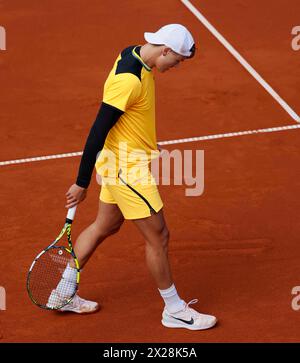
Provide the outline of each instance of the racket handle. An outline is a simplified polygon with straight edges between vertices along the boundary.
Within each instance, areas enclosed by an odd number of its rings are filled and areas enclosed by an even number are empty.
[[[73,219],[74,219],[77,206],[75,206],[69,209],[68,208],[67,218],[66,216],[67,220],[73,221]]]

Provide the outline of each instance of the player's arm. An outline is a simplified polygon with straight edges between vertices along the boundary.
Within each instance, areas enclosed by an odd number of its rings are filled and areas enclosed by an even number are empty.
[[[97,155],[102,149],[104,145],[106,137],[110,130],[115,124],[124,112],[117,108],[103,102],[102,103],[99,112],[87,138],[80,164],[76,184],[72,185],[66,194],[67,200],[66,208],[70,208],[74,206],[84,199],[86,195],[86,190],[90,183]]]
[[[96,160],[96,157],[99,151],[101,151],[104,145],[106,137],[110,130],[115,124],[119,118],[124,112],[112,106],[102,102],[101,106],[96,119],[91,129],[85,145],[85,146],[81,160],[78,174],[76,182],[77,185],[83,188],[88,188],[91,178]]]

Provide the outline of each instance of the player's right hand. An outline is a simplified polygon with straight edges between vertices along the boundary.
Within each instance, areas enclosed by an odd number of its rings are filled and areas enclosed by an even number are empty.
[[[66,194],[66,197],[67,201],[65,207],[69,209],[77,205],[85,199],[87,194],[87,189],[81,187],[76,184],[73,184],[69,189]]]

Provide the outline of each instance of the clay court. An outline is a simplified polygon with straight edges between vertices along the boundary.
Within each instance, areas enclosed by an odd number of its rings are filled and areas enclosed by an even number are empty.
[[[7,292],[6,310],[0,312],[0,342],[299,342],[300,312],[292,308],[292,289],[300,284],[300,198],[300,124],[244,68],[180,0],[154,0],[146,2],[135,0],[110,1],[4,0],[0,2],[0,25],[6,29],[6,51],[0,51],[1,200],[0,240],[1,268],[0,284]],[[13,160],[83,151],[85,141],[102,99],[103,84],[119,52],[129,45],[143,44],[143,32],[156,30],[167,23],[180,23],[188,27],[194,35],[198,50],[195,58],[164,74],[155,73],[158,142],[219,134],[224,136],[164,146],[169,150],[205,150],[205,191],[200,197],[186,197],[184,185],[159,186],[164,205],[165,216],[171,233],[170,258],[177,289],[187,302],[198,297],[197,310],[218,316],[218,326],[205,332],[165,328],[160,323],[163,304],[145,263],[144,242],[136,227],[127,220],[119,233],[105,241],[85,267],[79,293],[83,298],[99,301],[102,310],[92,315],[63,314],[40,309],[31,303],[26,290],[26,276],[31,263],[38,252],[47,246],[60,230],[66,214],[65,193],[76,177],[80,156],[17,163]],[[299,24],[300,3],[296,0],[230,0],[221,2],[216,0],[191,0],[193,4],[280,96],[296,114],[300,114],[299,98],[300,82],[300,52],[292,49],[292,29]],[[94,177],[87,198],[78,208],[73,230],[73,239],[94,220],[98,206],[99,187]]]

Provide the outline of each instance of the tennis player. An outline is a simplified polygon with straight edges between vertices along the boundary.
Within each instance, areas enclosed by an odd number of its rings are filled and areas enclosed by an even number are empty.
[[[153,73],[154,67],[160,72],[164,72],[193,57],[195,52],[195,45],[191,33],[181,24],[170,24],[160,28],[156,33],[144,33],[146,44],[127,47],[118,56],[104,86],[103,102],[87,139],[82,157],[76,182],[71,186],[66,194],[66,207],[71,208],[85,199],[95,164],[102,181],[98,214],[94,222],[78,236],[74,249],[81,268],[83,267],[101,242],[109,236],[119,231],[124,219],[132,220],[145,239],[146,261],[165,305],[162,315],[162,325],[172,328],[186,328],[192,330],[200,330],[213,327],[216,323],[216,317],[198,312],[189,306],[199,301],[195,299],[187,303],[178,295],[171,273],[168,257],[169,232],[164,218],[162,201],[149,169],[150,160],[158,156],[155,126],[155,87]],[[90,313],[96,311],[99,307],[97,303],[83,299],[76,295],[72,302],[60,310],[65,311],[72,311],[76,313]],[[62,278],[71,281],[76,277],[74,266],[68,266]],[[115,155],[112,161],[108,161],[107,155]],[[134,168],[139,164],[139,174]],[[145,157],[136,162],[141,154]]]

